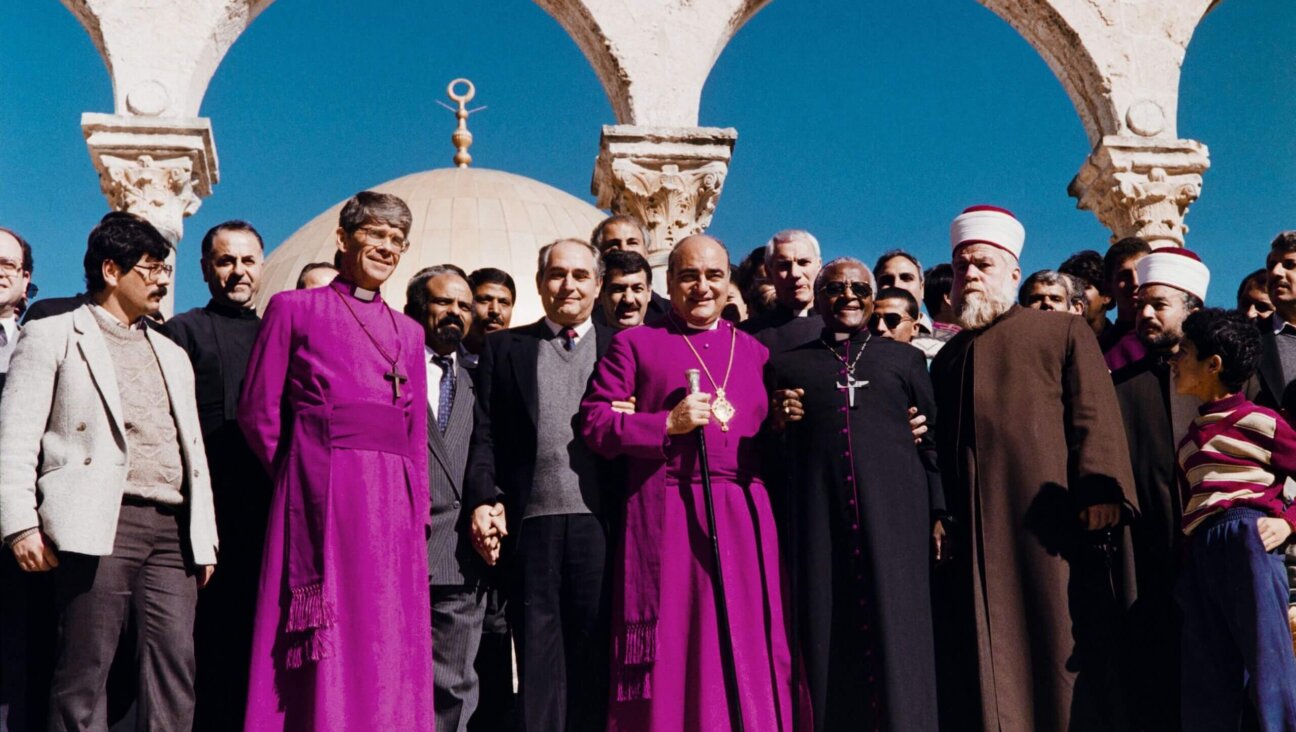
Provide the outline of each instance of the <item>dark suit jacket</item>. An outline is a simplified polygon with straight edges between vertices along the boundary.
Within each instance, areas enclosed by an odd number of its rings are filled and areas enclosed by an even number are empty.
[[[465,499],[469,508],[503,501],[507,517],[520,517],[527,503],[533,482],[537,448],[538,394],[537,362],[540,342],[554,337],[543,319],[532,324],[492,334],[487,337],[477,368],[477,396],[472,439],[464,488]],[[615,330],[595,322],[593,330],[598,359],[605,354]],[[617,486],[617,464],[600,460],[600,485]]]
[[[483,564],[472,547],[468,526],[471,511],[463,498],[464,480],[473,428],[476,391],[471,372],[463,365],[461,357],[456,362],[456,388],[446,433],[442,436],[430,406],[428,412],[429,487],[431,500],[431,536],[428,543],[429,582],[435,585],[472,585],[479,580]]]
[[[1261,356],[1256,372],[1247,383],[1245,391],[1249,399],[1259,405],[1274,409],[1282,407],[1284,403],[1284,397],[1290,384],[1284,378],[1281,357],[1274,332],[1271,318],[1261,318],[1256,324],[1261,340]]]
[[[739,325],[739,329],[752,335],[769,350],[771,356],[796,348],[810,341],[818,339],[824,326],[822,319],[816,312],[804,317],[797,316],[791,310],[781,307],[746,321]]]

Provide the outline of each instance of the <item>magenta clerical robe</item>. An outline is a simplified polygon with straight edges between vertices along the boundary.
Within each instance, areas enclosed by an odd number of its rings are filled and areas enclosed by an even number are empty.
[[[714,422],[705,428],[741,704],[747,730],[790,730],[792,717],[791,661],[782,598],[783,581],[771,502],[759,474],[758,435],[768,410],[762,371],[769,354],[761,344],[723,320],[715,330],[683,332],[673,317],[618,333],[597,368],[590,393],[582,405],[584,437],[594,450],[607,457],[626,456],[629,468],[623,532],[618,543],[613,581],[611,730],[716,730],[731,729],[712,586],[713,558],[697,461],[698,435],[666,436],[667,414],[686,394],[685,368],[702,368],[685,338],[694,345],[718,385],[724,386],[732,342],[735,348],[725,394],[738,410],[726,433]],[[610,402],[636,397],[636,415],[614,413]],[[714,397],[715,387],[703,373],[702,388]]]
[[[426,459],[426,380],[421,327],[380,300],[357,298],[355,286],[339,280],[324,288],[279,293],[271,299],[252,353],[239,406],[239,421],[251,445],[275,480],[256,613],[246,726],[247,730],[428,730],[433,729],[431,627],[425,544],[430,517]],[[260,537],[224,537],[229,541],[256,541]]]

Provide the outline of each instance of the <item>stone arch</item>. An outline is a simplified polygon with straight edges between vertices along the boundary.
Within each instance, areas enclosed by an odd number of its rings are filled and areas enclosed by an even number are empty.
[[[1017,30],[1047,63],[1069,94],[1093,146],[1097,146],[1106,135],[1177,139],[1177,106],[1180,69],[1194,29],[1219,0],[1148,0],[1140,3],[1126,0],[978,0]]]
[[[619,123],[629,125],[688,127],[697,125],[701,93],[714,62],[735,33],[771,0],[709,0],[702,2],[627,3],[616,0],[534,0],[542,8],[560,23],[588,59],[605,89]]]
[[[193,118],[198,116],[203,97],[214,73],[230,47],[247,27],[273,0],[206,0],[202,2],[163,3],[123,3],[112,0],[60,0],[85,28],[106,64],[113,86],[115,112],[120,115]]]

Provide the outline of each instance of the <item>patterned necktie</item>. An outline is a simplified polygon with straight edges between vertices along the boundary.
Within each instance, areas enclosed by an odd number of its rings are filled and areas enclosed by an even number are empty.
[[[564,339],[564,346],[565,350],[570,351],[575,347],[575,342],[578,335],[576,329],[569,327],[562,332]]]
[[[439,430],[444,435],[447,429],[457,386],[457,379],[452,356],[433,356],[432,360],[442,369],[442,376],[440,380],[440,388],[438,404],[436,415]]]

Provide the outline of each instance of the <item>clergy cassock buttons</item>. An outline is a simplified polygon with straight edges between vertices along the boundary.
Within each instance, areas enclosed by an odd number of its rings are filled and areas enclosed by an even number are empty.
[[[88,457],[87,456],[84,460],[84,465],[91,465],[92,461],[92,458]]]

